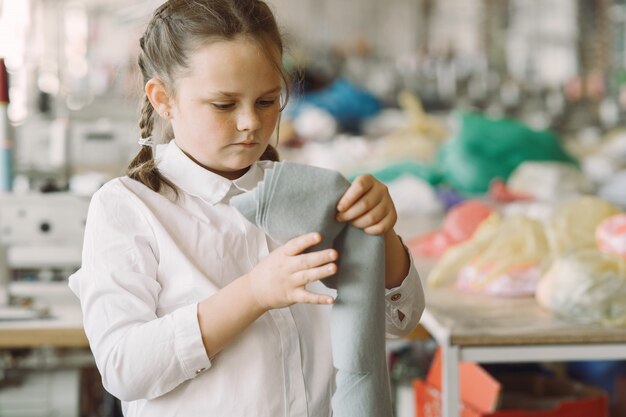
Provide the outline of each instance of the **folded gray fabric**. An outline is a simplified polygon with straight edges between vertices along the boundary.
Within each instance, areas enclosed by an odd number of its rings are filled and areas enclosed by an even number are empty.
[[[336,221],[336,205],[350,184],[338,172],[289,162],[281,162],[265,172],[264,180],[252,191],[234,197],[231,202],[246,218],[263,230],[275,241],[284,243],[293,238],[311,232],[320,232],[324,239],[310,251],[333,247],[339,252],[338,271],[336,275],[321,281],[327,286],[337,290],[337,297],[331,313],[331,340],[334,366],[337,370],[336,380],[337,386],[332,401],[333,417],[392,417],[392,411],[385,349],[384,276],[385,272],[383,236],[372,236],[348,224]]]

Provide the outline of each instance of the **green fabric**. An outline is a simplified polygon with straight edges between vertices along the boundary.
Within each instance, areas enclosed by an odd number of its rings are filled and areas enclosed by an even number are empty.
[[[461,115],[461,128],[457,136],[443,145],[437,156],[437,165],[447,183],[459,191],[467,193],[482,193],[488,190],[490,182],[495,178],[500,178],[506,181],[511,173],[518,165],[527,160],[542,161],[556,161],[578,163],[561,146],[557,137],[550,131],[541,131],[533,130],[520,122],[510,119],[491,119],[479,114],[467,113]]]
[[[429,166],[410,161],[403,161],[390,164],[377,171],[371,172],[371,175],[383,183],[389,183],[402,176],[408,174],[412,175],[425,181],[432,185],[436,185],[441,182],[442,177],[440,172],[438,172],[436,167]],[[352,182],[361,173],[350,176],[349,179]]]

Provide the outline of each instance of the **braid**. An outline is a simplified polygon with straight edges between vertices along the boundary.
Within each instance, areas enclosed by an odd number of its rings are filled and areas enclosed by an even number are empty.
[[[127,175],[131,178],[141,182],[153,190],[158,192],[160,188],[160,183],[154,180],[154,172],[156,168],[153,159],[153,154],[151,146],[141,146],[141,149],[128,166]],[[144,97],[141,110],[141,117],[139,123],[142,138],[146,138],[151,136],[154,123],[153,116],[154,111],[146,95]]]
[[[154,126],[154,111],[153,107],[148,98],[147,95],[144,95],[143,100],[141,111],[141,117],[139,121],[139,125],[141,133],[141,138],[146,138],[151,137]]]
[[[163,183],[169,186],[175,193],[178,197],[178,191],[174,184],[162,176],[158,170],[154,161],[152,147],[144,145],[130,163],[127,169],[127,176],[142,183],[154,191],[159,192]],[[142,138],[151,137],[154,124],[154,110],[147,96],[144,96],[139,124]]]

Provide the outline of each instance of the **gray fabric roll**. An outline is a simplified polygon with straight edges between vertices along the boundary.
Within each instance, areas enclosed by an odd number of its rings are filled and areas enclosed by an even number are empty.
[[[392,417],[392,410],[385,350],[384,281],[385,270],[384,255],[384,240],[382,236],[372,236],[348,224],[336,221],[336,204],[350,185],[338,172],[289,162],[281,162],[265,172],[264,180],[252,191],[233,197],[231,204],[273,239],[282,244],[295,237],[312,232],[320,232],[324,240],[309,251],[333,247],[339,252],[338,271],[336,275],[321,281],[327,286],[337,290],[337,297],[331,313],[331,340],[334,366],[337,370],[336,379],[336,390],[332,399],[333,417]]]

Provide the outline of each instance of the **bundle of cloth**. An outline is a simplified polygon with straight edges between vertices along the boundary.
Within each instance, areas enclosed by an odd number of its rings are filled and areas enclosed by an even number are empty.
[[[557,137],[550,131],[535,130],[513,119],[493,119],[477,113],[462,113],[459,118],[460,127],[458,133],[440,147],[436,159],[437,165],[446,183],[463,193],[484,193],[488,191],[491,181],[497,178],[507,181],[512,172],[522,163],[528,161],[556,161],[577,166],[577,162],[561,145]]]
[[[626,285],[626,277],[622,268],[626,251],[626,218],[617,207],[597,197],[582,196],[557,205],[545,220],[535,219],[523,214],[515,213],[504,216],[495,212],[482,221],[468,239],[448,247],[428,276],[428,285],[435,286],[453,283],[461,290],[499,296],[536,296],[541,304],[560,315],[576,317],[572,304],[583,310],[580,304],[588,303],[580,295],[590,294],[591,285],[596,293],[592,296],[597,303],[604,302],[597,292],[606,292],[606,302],[612,305],[607,296],[616,293],[616,285]],[[603,277],[612,277],[610,286],[601,283]],[[600,314],[606,316],[607,312],[602,313],[586,314],[590,320]],[[617,314],[614,305],[612,315]]]
[[[288,162],[282,162],[265,171],[264,180],[252,191],[234,197],[231,202],[248,220],[260,228],[276,242],[283,243],[297,236],[312,232],[320,232],[323,237],[323,242],[310,249],[314,251],[333,246],[341,255],[338,262],[338,272],[334,276],[323,280],[324,285],[337,290],[337,297],[331,312],[331,341],[334,366],[337,370],[336,379],[336,390],[332,398],[333,415],[337,417],[361,416],[366,417],[392,417],[392,409],[385,346],[384,278],[385,271],[384,242],[382,235],[369,235],[360,229],[336,220],[336,204],[349,186],[349,182],[337,172],[320,168]]]
[[[488,218],[481,222],[471,238],[448,249],[428,275],[428,285],[438,286],[453,282],[462,290],[501,296],[524,296],[533,294],[545,265],[545,255],[548,251],[548,244],[543,225],[539,222],[523,215],[514,215],[504,218],[497,213],[492,213]]]
[[[382,138],[376,151],[383,160],[399,160],[408,158],[429,164],[433,163],[441,145],[448,139],[449,133],[444,124],[436,118],[425,113],[421,102],[417,96],[409,91],[403,90],[398,95],[398,104],[407,116],[407,121],[405,125],[395,130]]]
[[[434,258],[439,258],[450,248],[471,238],[474,233],[481,222],[491,215],[493,211],[488,205],[481,201],[477,200],[467,200],[456,205],[448,211],[443,221],[440,229],[410,239],[407,243],[410,250],[415,256]]]
[[[598,198],[586,197],[564,204],[556,213],[548,229],[552,247],[553,259],[551,266],[539,283],[536,293],[536,298],[541,305],[563,318],[583,323],[591,323],[609,326],[626,326],[626,214],[620,212],[619,208]]]

